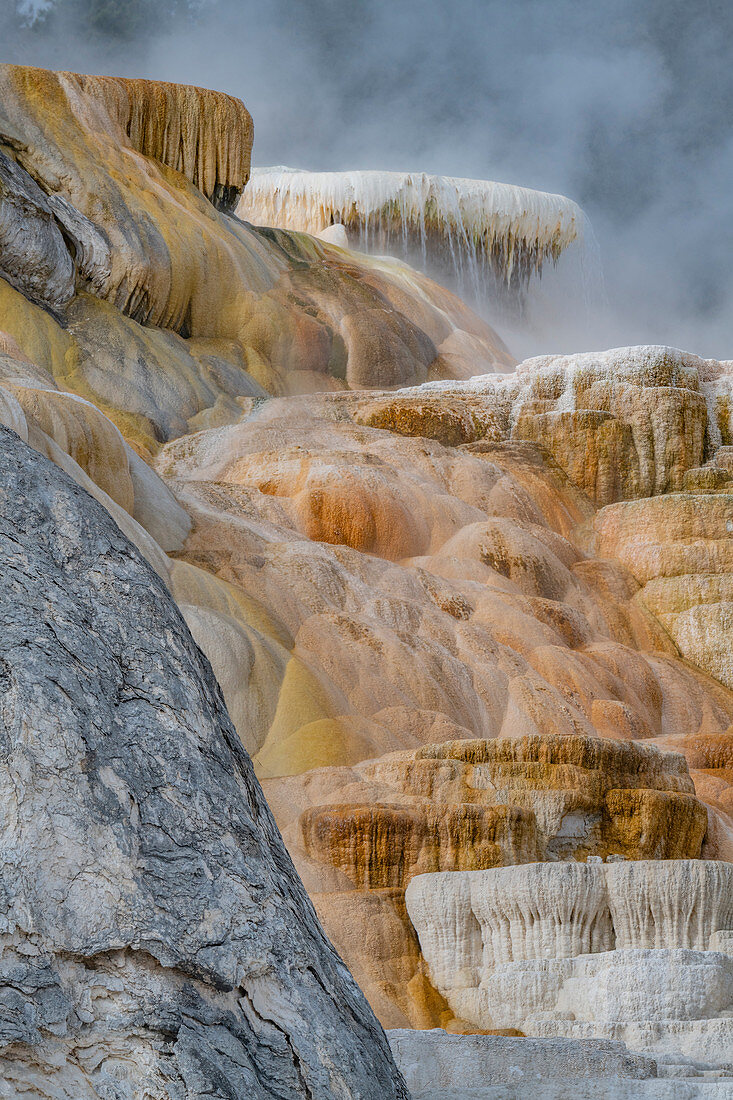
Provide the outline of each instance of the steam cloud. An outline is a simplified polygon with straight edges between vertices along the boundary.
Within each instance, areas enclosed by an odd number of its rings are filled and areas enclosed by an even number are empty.
[[[545,280],[535,296],[533,330],[509,339],[521,354],[660,341],[723,359],[733,355],[733,7],[725,0],[607,0],[603,5],[581,0],[264,0],[203,0],[189,17],[182,2],[158,5],[153,19],[143,0],[102,0],[98,6],[124,14],[112,36],[90,24],[84,3],[71,3],[51,34],[12,35],[13,0],[0,0],[0,39],[6,59],[52,67],[154,77],[215,87],[242,97],[256,120],[255,162],[320,169],[381,168],[474,176],[564,193],[580,202],[591,219],[600,247],[609,303],[584,314],[577,284],[565,272]]]

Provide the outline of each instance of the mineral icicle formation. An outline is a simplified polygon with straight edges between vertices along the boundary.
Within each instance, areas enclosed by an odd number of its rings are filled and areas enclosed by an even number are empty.
[[[0,664],[2,748],[0,771],[6,826],[2,837],[3,941],[0,956],[0,1096],[151,1098],[217,1096],[407,1099],[379,1026],[347,971],[327,942],[281,842],[245,752],[239,745],[214,679],[163,584],[96,501],[9,430],[0,430],[0,548],[5,570],[0,602],[3,644]]]
[[[382,251],[439,264],[471,292],[482,290],[487,271],[492,274],[495,286],[507,285],[516,292],[550,260],[556,261],[564,250],[583,234],[584,214],[574,202],[562,196],[494,182],[412,173],[378,171],[312,172],[279,167],[254,169],[238,207],[239,215],[250,222],[320,235],[342,225],[350,245],[370,251]]]
[[[125,133],[133,147],[145,156],[163,163],[186,177],[216,206],[226,212],[234,209],[249,177],[253,132],[252,118],[241,100],[212,90],[163,82],[114,77],[86,76],[69,73],[62,76],[62,82],[82,97],[96,100]]]

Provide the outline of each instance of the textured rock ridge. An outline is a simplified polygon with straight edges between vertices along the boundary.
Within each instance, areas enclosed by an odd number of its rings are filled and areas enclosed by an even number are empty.
[[[700,464],[704,455],[708,422],[708,403],[702,380],[706,375],[707,361],[671,348],[645,346],[583,355],[537,357],[520,365],[517,374],[522,383],[513,411],[513,437],[540,443],[565,468],[572,480],[598,504],[667,492],[681,488],[686,471]]]
[[[342,963],[325,938],[293,868],[221,700],[220,691],[164,587],[98,503],[10,431],[0,430],[0,551],[2,558],[0,688],[0,784],[5,825],[2,836],[3,894],[0,952],[2,1096],[138,1098],[238,1097],[407,1098],[382,1032]]]

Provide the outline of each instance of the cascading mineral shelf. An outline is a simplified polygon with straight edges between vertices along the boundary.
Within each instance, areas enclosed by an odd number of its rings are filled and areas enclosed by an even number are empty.
[[[681,1055],[724,1067],[733,1061],[733,863],[694,860],[643,860],[630,862],[540,863],[475,872],[447,872],[416,876],[406,891],[406,903],[433,981],[457,1016],[482,1029],[517,1029],[536,1036],[622,1039],[634,1050]]]
[[[496,287],[504,284],[516,292],[534,275],[540,275],[545,261],[556,261],[568,246],[583,236],[585,216],[575,202],[563,196],[490,181],[439,176],[421,173],[374,171],[312,172],[277,167],[254,169],[236,212],[250,222],[321,235],[335,226],[344,227],[351,245],[372,252],[386,252],[433,265],[438,264],[470,293],[480,293],[488,277]]]

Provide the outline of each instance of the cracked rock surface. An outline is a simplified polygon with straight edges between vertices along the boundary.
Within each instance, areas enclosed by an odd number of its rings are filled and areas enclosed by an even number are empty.
[[[290,861],[211,673],[163,584],[99,504],[12,432],[0,428],[0,927],[0,1097],[128,1100],[214,1098],[402,1098],[408,1095],[381,1030],[343,963],[328,943]]]

